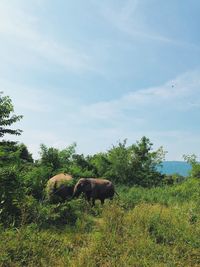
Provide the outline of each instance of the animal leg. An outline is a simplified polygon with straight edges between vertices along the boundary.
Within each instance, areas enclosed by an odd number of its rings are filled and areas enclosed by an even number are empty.
[[[92,198],[92,206],[95,206],[95,200],[96,199]]]
[[[101,199],[101,205],[103,205],[105,200],[106,199]]]
[[[86,200],[90,203],[90,201],[91,197],[90,196],[86,196]]]

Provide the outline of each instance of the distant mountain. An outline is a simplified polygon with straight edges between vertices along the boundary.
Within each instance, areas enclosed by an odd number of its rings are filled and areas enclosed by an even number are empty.
[[[164,165],[160,168],[159,166],[159,171],[160,171],[164,174],[169,174],[167,175],[174,174],[179,174],[183,176],[188,176],[189,172],[191,169],[191,165],[186,162],[178,161],[166,161],[161,165]]]

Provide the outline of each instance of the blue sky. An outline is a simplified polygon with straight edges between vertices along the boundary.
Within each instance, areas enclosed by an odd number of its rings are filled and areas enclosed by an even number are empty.
[[[200,21],[199,13],[200,9],[200,0],[131,0],[88,0],[60,1],[46,0],[0,0],[0,90],[12,98],[16,113],[25,115],[23,119],[18,125],[24,132],[17,140],[25,143],[37,159],[40,144],[44,143],[48,146],[63,148],[69,145],[73,142],[77,142],[77,152],[88,154],[107,150],[119,140],[127,138],[130,145],[145,135],[153,142],[155,149],[161,146],[167,151],[166,160],[182,160],[182,155],[194,153],[199,155],[200,145],[200,37],[199,29]]]

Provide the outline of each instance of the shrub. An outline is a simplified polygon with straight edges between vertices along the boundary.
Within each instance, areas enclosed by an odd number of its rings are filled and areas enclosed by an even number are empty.
[[[19,177],[17,169],[16,169],[12,167],[8,167],[4,168],[1,168],[0,171],[0,222],[4,225],[8,225],[11,223],[15,223],[16,219],[17,220],[20,213],[18,206],[19,201],[23,200],[24,194],[23,188],[22,186],[22,182]]]
[[[52,170],[50,167],[40,166],[36,166],[23,175],[23,179],[25,188],[26,189],[26,193],[33,196],[37,199],[41,200],[41,199],[45,198],[45,192],[46,184],[48,180],[52,175]]]

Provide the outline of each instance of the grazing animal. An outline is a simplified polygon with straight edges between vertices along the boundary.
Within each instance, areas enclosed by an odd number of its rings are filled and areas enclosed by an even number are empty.
[[[73,180],[72,176],[68,174],[67,174],[62,173],[58,174],[49,179],[47,183],[47,194],[50,200],[52,200],[54,197],[55,196],[64,201],[65,200],[71,198],[73,194],[73,186],[72,184]]]
[[[89,203],[91,199],[92,201],[92,205],[95,205],[95,200],[98,199],[100,200],[102,205],[104,204],[105,199],[112,199],[115,193],[116,193],[115,190],[114,186],[112,182],[108,180],[100,178],[81,178],[76,184],[74,188],[73,198],[76,197],[78,197],[81,193],[85,193],[84,194]]]

